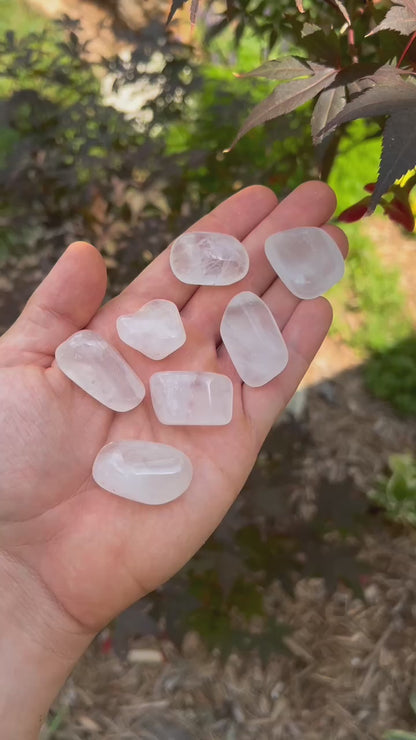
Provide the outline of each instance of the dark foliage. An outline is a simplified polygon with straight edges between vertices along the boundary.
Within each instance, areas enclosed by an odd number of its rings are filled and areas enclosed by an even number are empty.
[[[107,257],[108,266],[117,265],[112,290],[116,291],[190,223],[240,187],[261,180],[284,193],[312,174],[313,159],[307,137],[305,116],[286,117],[285,126],[270,132],[255,145],[247,140],[225,160],[219,154],[229,141],[250,100],[246,90],[239,93],[232,81],[218,90],[213,81],[203,80],[192,62],[192,48],[177,42],[163,26],[153,23],[137,36],[132,58],[103,60],[104,73],[112,76],[114,92],[123,91],[124,85],[137,84],[141,90],[156,87],[158,94],[146,101],[133,124],[115,109],[102,103],[99,82],[82,56],[83,49],[77,39],[75,22],[65,23],[66,36],[58,30],[54,39],[46,32],[18,39],[11,33],[0,40],[0,79],[7,81],[6,93],[0,98],[0,156],[3,166],[0,173],[0,258],[8,249],[34,252],[47,244],[56,252],[73,239],[91,240]],[[172,128],[186,132],[185,146],[171,145],[169,137]],[[190,96],[198,95],[197,115],[186,105]],[[148,64],[155,53],[159,60],[157,68]]]
[[[416,335],[410,335],[409,337],[385,352],[374,353],[366,363],[364,372],[368,384],[374,394],[383,399],[389,400],[394,399],[394,405],[403,415],[416,416]]]
[[[145,104],[150,124],[135,128],[118,112],[100,101],[99,84],[82,57],[77,37],[72,30],[66,41],[51,42],[47,32],[18,40],[11,34],[0,41],[2,76],[11,83],[12,92],[0,102],[1,127],[14,133],[15,140],[0,174],[0,187],[4,240],[12,239],[24,249],[34,242],[37,234],[58,244],[74,238],[90,239],[100,248],[111,252],[115,244],[122,250],[141,234],[144,225],[138,223],[137,214],[144,212],[150,217],[158,215],[157,196],[167,178],[173,184],[182,177],[183,167],[189,166],[182,155],[168,156],[163,138],[151,136],[160,121],[179,120],[184,96],[199,85],[198,74],[183,75],[189,64],[190,49],[172,40],[162,27],[154,23],[139,37],[137,51],[129,63],[118,59],[106,62],[107,70],[114,75],[114,88],[141,79],[144,84],[151,82],[159,87],[159,95]],[[139,61],[149,60],[155,51],[164,53],[165,62],[160,72],[139,71]],[[23,74],[27,87],[22,89],[20,79]],[[151,238],[146,246],[152,249]]]
[[[209,38],[233,24],[236,43],[239,43],[246,28],[254,30],[260,40],[269,39],[269,51],[278,41],[283,45],[290,41],[300,49],[305,58],[292,57],[269,61],[253,72],[240,76],[263,77],[279,83],[269,97],[254,108],[234,139],[233,146],[254,127],[285,115],[310,101],[315,101],[311,122],[312,136],[316,146],[322,177],[328,177],[345,124],[357,118],[374,117],[381,120],[384,131],[379,176],[371,198],[358,204],[353,218],[361,218],[364,214],[372,212],[396,181],[416,166],[416,137],[414,123],[416,112],[416,85],[412,79],[416,69],[415,41],[416,37],[416,5],[414,0],[395,0],[384,16],[376,3],[351,0],[347,7],[341,0],[328,0],[324,4],[315,0],[307,12],[301,0],[276,4],[263,0],[256,5],[243,0],[231,0],[224,11],[224,16],[209,30]],[[402,224],[394,209],[384,209],[388,216]],[[402,36],[410,37],[406,43]],[[172,6],[171,16],[176,9]]]

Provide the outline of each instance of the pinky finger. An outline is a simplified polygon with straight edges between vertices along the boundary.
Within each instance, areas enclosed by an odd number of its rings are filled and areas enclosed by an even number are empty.
[[[329,329],[332,321],[332,307],[325,298],[320,297],[316,299],[307,301],[301,301],[296,308],[284,329],[283,335],[289,351],[289,361],[284,371],[269,383],[259,388],[252,388],[244,384],[242,388],[244,409],[247,417],[251,422],[259,446],[262,444],[271,427],[290,400],[310,365]]]

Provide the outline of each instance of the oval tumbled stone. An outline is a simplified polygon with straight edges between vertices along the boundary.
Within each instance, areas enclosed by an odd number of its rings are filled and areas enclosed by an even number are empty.
[[[210,232],[187,232],[176,239],[172,246],[170,254],[170,265],[175,276],[184,283],[196,285],[222,286],[232,284],[242,279],[247,274],[249,266],[249,257],[244,247],[235,237],[225,234]]]
[[[140,503],[158,505],[170,502],[184,493],[191,483],[193,471],[191,462],[184,453],[169,445],[147,441],[135,440],[122,440],[107,444],[100,450],[93,464],[93,478],[99,486],[114,494]]]
[[[233,386],[229,377],[221,374],[206,372],[178,371],[167,371],[153,374],[150,380],[150,389],[153,406],[156,416],[161,423],[167,425],[226,425],[231,421],[233,406]]]
[[[145,304],[134,314],[120,316],[117,320],[117,330],[121,339],[127,344],[153,360],[161,360],[171,354],[184,344],[186,340],[186,334],[180,314],[177,307],[173,302],[163,299],[155,299]]]
[[[145,396],[145,389],[142,382],[117,350],[110,345],[106,340],[95,332],[88,330],[83,330],[74,334],[57,348],[55,355],[57,364],[61,371],[77,385],[102,404],[117,412],[124,412],[132,409],[139,405]]]
[[[345,267],[342,255],[335,241],[322,229],[315,227],[299,227],[274,234],[267,238],[265,245],[265,252],[269,261],[281,280],[296,297],[303,299],[313,299],[323,294],[340,281],[344,274]]]
[[[238,294],[230,301],[225,310],[222,320],[220,329],[222,340],[239,375],[246,384],[253,387],[258,387],[264,385],[284,370],[288,361],[288,351],[282,335],[268,306],[254,293],[246,291]]]

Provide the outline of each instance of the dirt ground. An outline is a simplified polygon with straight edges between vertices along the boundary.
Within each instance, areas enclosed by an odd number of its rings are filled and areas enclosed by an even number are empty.
[[[196,634],[188,633],[180,652],[167,643],[145,638],[133,643],[124,664],[108,648],[106,631],[96,642],[68,682],[54,708],[62,717],[60,728],[53,736],[57,740],[80,740],[95,738],[127,740],[363,740],[381,740],[384,731],[395,727],[416,730],[416,717],[409,704],[416,687],[416,533],[381,525],[366,536],[360,555],[372,571],[364,580],[364,600],[357,599],[349,589],[341,585],[329,599],[321,579],[299,580],[293,600],[275,583],[266,595],[271,614],[294,629],[286,644],[290,654],[273,656],[264,669],[258,659],[232,654],[223,667],[217,655],[206,653]],[[310,425],[314,427],[314,454],[304,464],[305,487],[321,473],[342,479],[347,471],[361,487],[372,483],[391,452],[416,449],[416,423],[399,420],[388,406],[367,396],[358,369],[344,372],[331,381],[331,403],[321,383],[309,389],[307,405]]]
[[[410,706],[416,702],[416,532],[381,523],[365,536],[361,556],[371,568],[363,583],[364,599],[359,599],[342,584],[330,598],[319,578],[298,581],[294,598],[289,597],[276,582],[266,595],[270,614],[290,625],[293,631],[285,643],[289,654],[272,656],[265,668],[257,658],[233,653],[223,666],[216,653],[207,653],[196,634],[186,634],[181,652],[168,643],[149,638],[133,642],[124,663],[113,653],[107,630],[99,636],[64,687],[54,706],[50,722],[56,726],[52,732],[45,728],[41,740],[86,740],[102,738],[108,740],[380,740],[392,728],[416,730],[416,715]],[[326,340],[305,382],[306,407],[302,411],[315,439],[313,449],[302,464],[304,488],[323,474],[341,481],[348,473],[361,490],[369,490],[391,453],[416,450],[416,420],[399,418],[388,405],[371,397],[364,388],[359,362],[352,350],[333,339]],[[55,256],[46,253],[11,261],[0,277],[0,332],[10,323],[38,280],[50,268]],[[410,312],[414,310],[415,241],[405,239],[395,227],[387,239],[375,219],[371,225],[374,238],[382,244],[379,255],[389,263],[398,255]]]

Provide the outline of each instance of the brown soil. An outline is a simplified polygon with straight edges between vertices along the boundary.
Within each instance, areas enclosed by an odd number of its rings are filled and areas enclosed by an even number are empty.
[[[415,593],[416,589],[415,536],[408,534],[392,539],[391,533],[382,531],[368,537],[362,553],[376,570],[365,589],[365,601],[354,598],[348,590],[339,588],[329,600],[319,580],[298,582],[295,599],[291,599],[276,586],[270,592],[270,601],[276,604],[276,616],[292,626],[293,633],[286,643],[291,655],[272,657],[265,668],[254,658],[246,660],[234,653],[223,667],[215,655],[206,655],[194,633],[186,636],[181,654],[165,651],[163,645],[142,641],[124,665],[111,655],[104,656],[97,645],[84,659],[62,693],[59,706],[68,716],[54,737],[64,740],[95,738],[133,740],[221,740],[235,738],[239,740],[380,740],[384,732],[395,727],[415,729],[416,719],[408,703],[414,691],[416,663]]]
[[[293,600],[275,583],[266,595],[271,614],[294,629],[286,644],[290,655],[271,656],[266,668],[256,659],[233,654],[223,667],[216,654],[207,654],[195,633],[187,634],[180,653],[169,644],[145,638],[132,644],[126,663],[103,651],[105,632],[81,662],[56,703],[55,710],[64,713],[61,726],[54,736],[57,740],[96,738],[132,740],[354,740],[381,740],[382,733],[394,727],[416,729],[416,718],[409,705],[416,678],[416,558],[416,533],[377,523],[377,527],[366,535],[360,555],[371,574],[364,579],[364,599],[357,599],[350,590],[340,585],[329,599],[321,579],[299,580]],[[323,474],[341,481],[348,473],[363,490],[368,490],[392,452],[416,449],[416,423],[398,419],[388,406],[368,396],[362,383],[359,369],[344,372],[332,381],[331,403],[322,392],[322,383],[309,390],[308,406],[309,424],[314,433],[313,451],[302,463],[304,491]]]

